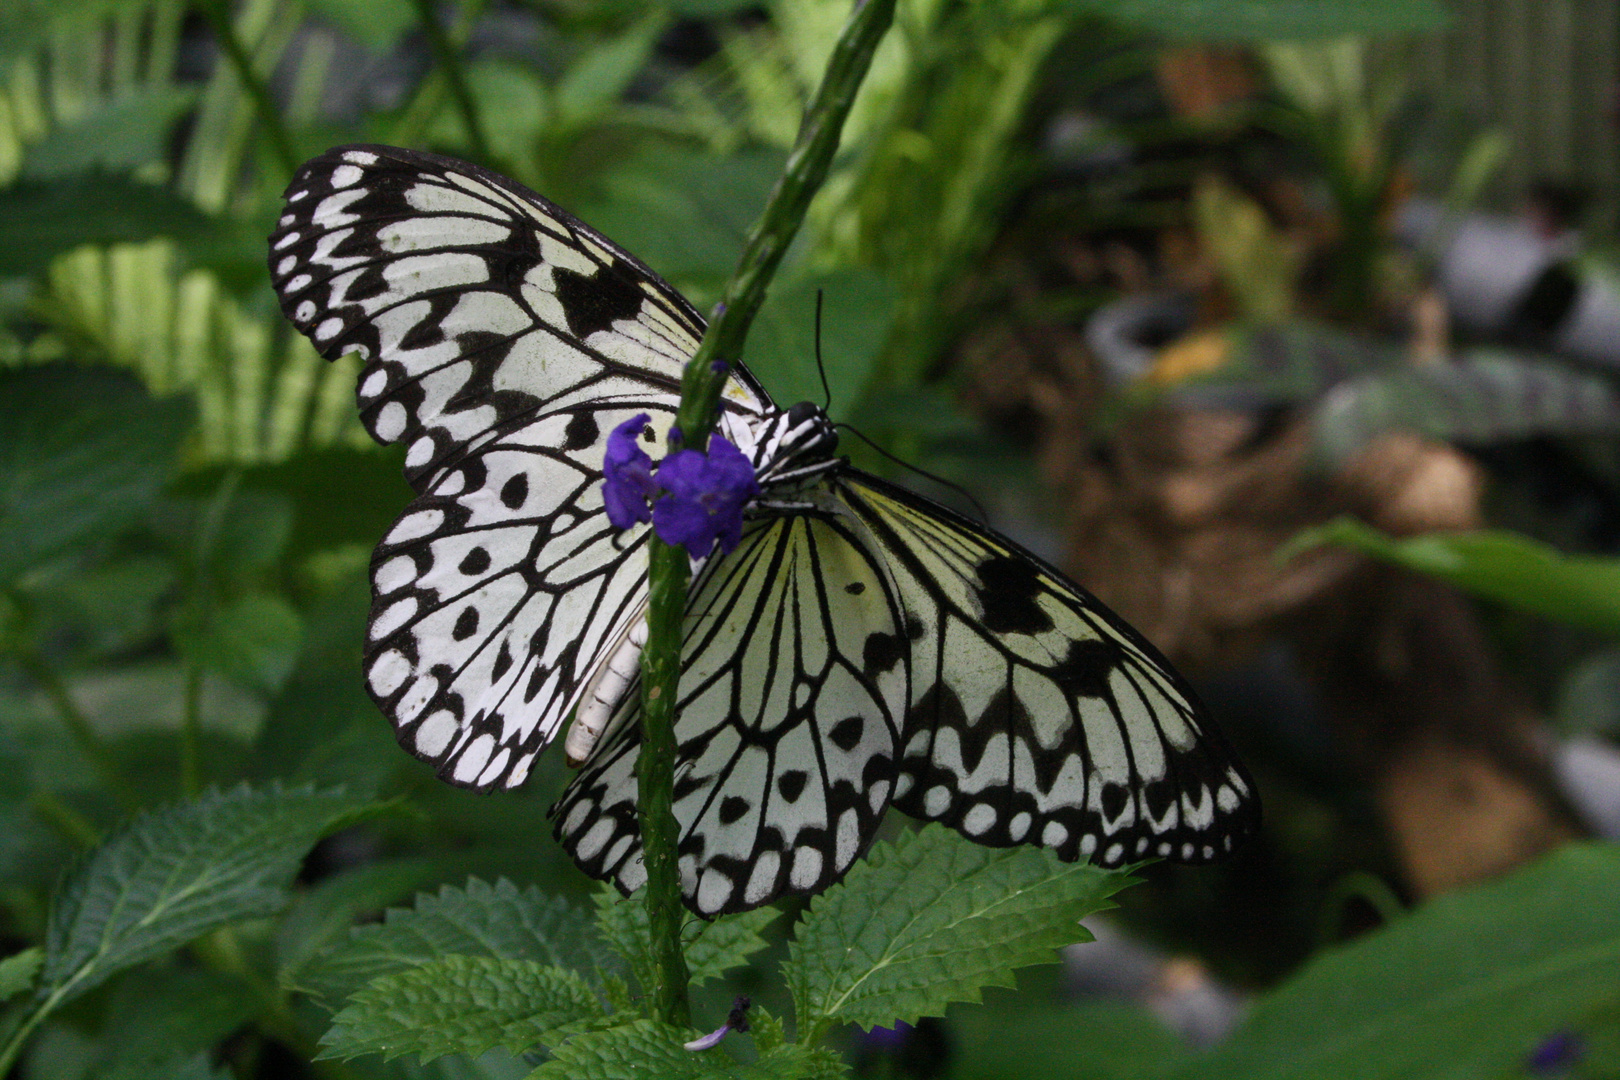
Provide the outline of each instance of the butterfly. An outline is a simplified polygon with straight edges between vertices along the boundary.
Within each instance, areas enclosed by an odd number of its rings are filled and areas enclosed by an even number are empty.
[[[436,155],[380,146],[336,147],[298,169],[269,243],[271,276],[285,314],[328,359],[358,352],[360,418],[377,441],[405,444],[404,470],[417,495],[375,549],[363,678],[402,745],[452,784],[479,790],[516,787],[572,717],[568,746],[580,770],[550,812],[555,834],[583,870],[630,893],[645,880],[635,808],[639,661],[647,600],[647,525],[616,531],[603,511],[603,461],[608,434],[642,413],[641,448],[658,460],[678,403],[681,373],[705,331],[696,309],[635,257],[527,188],[480,167]],[[1155,856],[1197,862],[1223,856],[1258,825],[1254,786],[1183,680],[1146,640],[1060,572],[1003,536],[836,457],[836,432],[816,404],[780,408],[740,364],[728,374],[717,432],[750,458],[761,484],[736,549],[703,562],[689,596],[679,688],[674,812],[680,827],[678,860],[685,903],[703,917],[755,908],[788,893],[815,893],[840,879],[869,844],[889,806],[992,846],[1034,844],[1109,868]]]

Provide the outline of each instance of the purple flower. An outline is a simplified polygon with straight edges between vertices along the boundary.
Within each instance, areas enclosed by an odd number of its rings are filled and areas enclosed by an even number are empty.
[[[707,454],[694,450],[680,450],[659,463],[657,483],[668,493],[653,504],[652,521],[656,534],[668,544],[685,546],[692,558],[705,558],[718,540],[722,553],[730,553],[740,540],[743,507],[760,491],[752,465],[746,456],[722,436],[711,437]]]
[[[738,996],[734,1001],[725,1024],[714,1032],[684,1044],[684,1049],[695,1052],[709,1049],[718,1044],[725,1036],[733,1031],[741,1033],[749,1030],[749,1022],[746,1015],[751,1003],[747,996]]]
[[[1543,1041],[1525,1060],[1526,1071],[1539,1076],[1561,1075],[1580,1062],[1585,1056],[1585,1042],[1578,1033],[1565,1029],[1554,1033]]]
[[[648,414],[641,413],[618,425],[609,436],[604,461],[604,504],[609,519],[615,528],[622,530],[651,519],[650,502],[661,490],[652,475],[654,467],[652,460],[639,446],[638,439],[650,419]]]

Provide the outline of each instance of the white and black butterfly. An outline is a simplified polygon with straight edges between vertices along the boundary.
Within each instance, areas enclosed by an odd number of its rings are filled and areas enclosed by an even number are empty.
[[[369,690],[406,747],[451,783],[480,790],[522,784],[535,757],[576,713],[571,745],[584,767],[551,811],[556,834],[585,872],[631,891],[644,880],[635,810],[639,655],[647,596],[645,526],[618,534],[602,509],[606,435],[639,412],[653,417],[642,438],[656,460],[705,323],[690,304],[634,257],[526,188],[472,164],[378,145],[332,149],[299,169],[270,242],[272,277],[286,315],[330,358],[357,351],[366,362],[357,393],[364,423],[380,442],[406,444],[406,475],[419,494],[378,546],[372,565],[374,601],[363,667]],[[1150,644],[1059,572],[1015,544],[925,499],[847,466],[821,409],[805,403],[780,411],[744,368],[729,376],[719,431],[752,458],[763,485],[737,549],[702,566],[689,601],[680,694],[675,805],[685,901],[707,917],[825,888],[851,868],[890,805],[989,845],[1036,844],[1109,867],[1155,855],[1198,862],[1225,854],[1259,821],[1253,786],[1182,680]]]

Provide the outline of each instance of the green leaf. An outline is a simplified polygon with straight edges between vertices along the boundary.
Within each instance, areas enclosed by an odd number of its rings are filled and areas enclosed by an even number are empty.
[[[0,1003],[4,1002],[32,986],[35,977],[43,961],[44,954],[42,949],[35,947],[21,951],[0,961]]]
[[[84,244],[106,244],[143,241],[164,235],[184,242],[212,233],[215,225],[193,205],[165,188],[138,182],[121,175],[90,172],[44,180],[25,180],[0,190],[0,277],[31,274],[44,269],[56,255]]]
[[[154,402],[132,376],[112,369],[55,364],[0,372],[0,582],[9,581],[46,559],[112,535],[144,513],[169,475],[177,451],[193,420],[190,404],[177,398]]]
[[[764,928],[776,920],[782,912],[774,908],[767,907],[719,918],[707,923],[695,920],[699,925],[698,936],[690,940],[685,950],[688,967],[693,985],[723,976],[726,972],[745,965],[751,956],[767,947],[768,943],[761,935]],[[645,906],[638,906],[645,915]]]
[[[325,19],[351,35],[361,44],[375,51],[384,51],[392,47],[401,35],[417,22],[417,8],[408,0],[305,0],[310,13]]]
[[[90,32],[88,24],[125,7],[129,0],[7,0],[0,7],[0,72],[5,70],[4,61],[26,54],[46,44],[53,29],[82,28],[86,33]]]
[[[1399,921],[1352,944],[1321,953],[1278,990],[1260,999],[1241,1028],[1225,1043],[1170,1074],[1188,1080],[1334,1077],[1343,1080],[1516,1075],[1526,1055],[1550,1034],[1620,1005],[1614,972],[1620,969],[1620,905],[1607,901],[1620,893],[1620,846],[1572,843],[1536,864],[1490,884],[1440,897]]]
[[[1337,387],[1320,402],[1312,414],[1317,450],[1329,461],[1342,461],[1384,431],[1401,429],[1437,438],[1479,443],[1521,439],[1535,435],[1611,434],[1620,431],[1620,399],[1607,376],[1584,373],[1563,364],[1508,355],[1480,353],[1451,362],[1411,366],[1363,376]]]
[[[868,1028],[940,1014],[951,1001],[977,1002],[984,986],[1012,986],[1015,968],[1055,961],[1054,949],[1091,938],[1078,920],[1110,905],[1108,898],[1134,880],[1084,863],[1062,863],[1048,851],[1029,847],[994,849],[974,844],[933,823],[892,843],[881,843],[836,886],[815,899],[797,931],[785,972],[801,1025],[855,1023]]]
[[[831,398],[831,414],[835,420],[846,420],[861,400],[866,383],[886,339],[897,294],[886,278],[870,270],[852,268],[776,284],[757,318],[748,341],[747,364],[779,401],[822,401],[825,395],[817,368],[815,342],[817,289],[824,293],[821,321],[822,351]]]
[[[308,990],[301,982],[302,970],[323,952],[342,947],[359,916],[384,910],[389,904],[409,898],[412,893],[439,883],[453,876],[465,876],[467,855],[458,853],[446,856],[389,859],[349,869],[322,880],[304,892],[282,918],[276,934],[276,965],[282,985]],[[381,971],[375,971],[353,983],[354,989]]]
[[[242,597],[213,613],[203,636],[196,644],[199,659],[207,666],[220,672],[240,685],[266,693],[274,693],[284,683],[297,659],[302,636],[302,620],[286,599],[273,593],[255,592]]]
[[[1440,32],[1449,24],[1449,16],[1438,0],[1076,0],[1075,8],[1174,39],[1205,41],[1265,41],[1356,35],[1383,36]]]
[[[450,956],[516,960],[585,971],[615,967],[612,955],[598,942],[584,913],[561,898],[547,895],[534,887],[520,889],[506,879],[490,884],[474,879],[463,889],[446,886],[436,895],[419,895],[414,909],[389,909],[383,923],[354,929],[347,944],[315,960],[305,972],[300,982],[333,1003],[340,1002],[360,986]]]
[[[558,82],[554,93],[558,117],[564,124],[578,126],[590,123],[616,103],[635,77],[645,66],[654,46],[669,24],[669,15],[660,8],[651,12],[636,23],[587,51],[573,63]]]
[[[605,945],[625,966],[638,985],[644,989],[654,985],[654,971],[648,918],[642,893],[626,898],[610,885],[603,885],[594,895],[596,933]]]
[[[167,1077],[191,1059],[201,1056],[206,1064],[207,1052],[249,1020],[261,1005],[244,982],[205,969],[153,966],[157,968],[132,974],[116,987],[101,1034],[102,1055],[91,1074],[99,1080],[145,1080],[150,1077]]]
[[[1445,581],[1468,592],[1555,620],[1620,637],[1620,559],[1570,556],[1515,532],[1491,530],[1429,534],[1396,540],[1351,517],[1341,516],[1323,525],[1301,532],[1277,552],[1279,560],[1324,543],[1336,543]]]
[[[1074,1004],[1024,1000],[951,1011],[951,1029],[956,1047],[952,1074],[979,1080],[1023,1080],[1029,1076],[1057,1080],[1134,1080],[1160,1074],[1166,1067],[1190,1056],[1190,1049],[1159,1018],[1142,1006],[1119,1001],[1097,1001]]]
[[[577,973],[533,961],[452,955],[397,973],[376,978],[350,997],[349,1003],[333,1017],[332,1027],[322,1039],[323,1057],[349,1058],[377,1052],[388,1058],[415,1053],[423,1061],[457,1052],[476,1057],[496,1047],[515,1053],[556,1041],[561,1029],[606,1018],[597,996]]]
[[[573,1035],[551,1050],[551,1059],[530,1074],[526,1080],[646,1080],[649,1076],[664,1080],[792,1080],[817,1074],[824,1061],[817,1053],[795,1045],[779,1046],[749,1065],[734,1063],[719,1048],[698,1052],[686,1051],[682,1044],[693,1036],[651,1020],[641,1019],[622,1025]]]
[[[700,984],[747,963],[750,956],[768,946],[760,932],[781,914],[777,909],[767,907],[706,922],[694,918],[688,925],[685,953],[692,984]],[[652,967],[649,930],[644,895],[640,892],[626,899],[609,885],[595,894],[597,932],[611,951],[625,963],[642,988],[652,986]]]
[[[251,789],[245,785],[226,792],[214,792],[137,816],[98,847],[75,869],[51,905],[40,995],[58,1004],[82,994],[117,971],[152,958],[228,923],[273,913],[286,903],[288,887],[317,838],[374,810],[376,805],[338,791]]]
[[[114,171],[130,169],[162,159],[172,130],[182,114],[192,107],[199,95],[194,87],[158,84],[128,92],[77,123],[53,130],[43,141],[27,148],[20,175],[26,180],[44,180],[95,169]]]

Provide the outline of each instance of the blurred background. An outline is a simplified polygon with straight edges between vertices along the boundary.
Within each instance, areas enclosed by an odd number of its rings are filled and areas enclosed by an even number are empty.
[[[952,1017],[848,1042],[863,1076],[1128,1076],[1179,1067],[1316,962],[1580,842],[1620,835],[1620,393],[1620,5],[1587,0],[905,0],[845,132],[844,147],[750,337],[747,361],[779,402],[817,399],[815,296],[834,417],[977,496],[996,525],[1068,572],[1149,637],[1192,679],[1261,786],[1264,833],[1226,865],[1149,867],[1065,962]],[[398,452],[373,446],[354,415],[355,356],[327,365],[278,314],[263,245],[294,166],[330,146],[358,140],[429,149],[485,164],[534,188],[632,250],[706,311],[734,266],[849,7],[847,0],[152,0],[10,0],[0,10],[0,939],[7,954],[42,935],[45,898],[65,861],[134,809],[239,780],[335,783],[404,797],[414,812],[338,834],[306,866],[302,953],[289,954],[285,923],[249,935],[250,959],[318,1036],[323,1012],[296,994],[298,962],[353,922],[474,873],[582,897],[591,890],[551,840],[544,813],[565,779],[554,759],[520,792],[477,797],[444,785],[397,747],[358,678],[370,549],[409,498]],[[122,1048],[220,972],[183,957],[127,976],[51,1022],[22,1066],[30,1077],[107,1075]],[[1454,1075],[1620,1076],[1620,984],[1572,1003],[1559,1022]],[[236,1076],[522,1076],[521,1061],[309,1065],[300,1043],[246,1010],[205,1031]],[[718,1009],[739,989],[777,1003],[771,962],[699,999]],[[959,497],[848,442],[856,462],[951,502]],[[1521,904],[1524,935],[1555,944],[1564,910]],[[1617,895],[1552,890],[1570,906],[1614,908]]]

